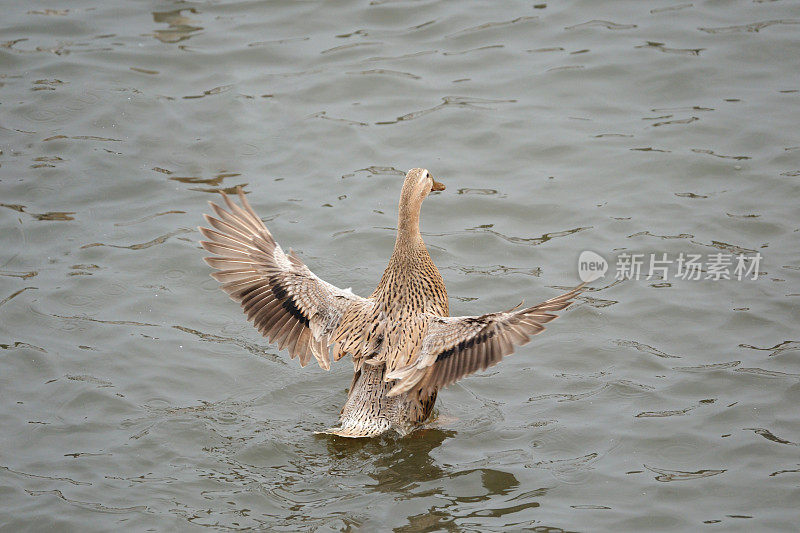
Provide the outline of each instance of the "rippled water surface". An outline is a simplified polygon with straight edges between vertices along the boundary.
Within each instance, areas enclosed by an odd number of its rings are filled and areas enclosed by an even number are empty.
[[[796,1],[460,2],[369,0],[342,2],[171,1],[2,2],[0,56],[0,530],[237,530],[447,530],[795,530],[800,519],[800,208],[800,6]],[[424,166],[449,187],[423,205],[423,235],[449,287],[452,314],[478,314],[542,300],[577,282],[578,255],[589,249],[612,261],[622,253],[762,255],[756,280],[681,279],[673,274],[614,282],[614,268],[543,334],[499,365],[460,382],[441,393],[436,426],[411,435],[356,441],[313,435],[336,421],[352,371],[349,362],[303,369],[260,337],[209,276],[195,230],[215,191],[241,185],[282,245],[294,248],[319,277],[366,295],[374,289],[392,248],[402,173]]]

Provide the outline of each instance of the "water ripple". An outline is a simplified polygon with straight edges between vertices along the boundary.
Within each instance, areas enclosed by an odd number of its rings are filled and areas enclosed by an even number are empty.
[[[185,11],[192,14],[197,14],[201,13],[197,9],[192,7],[169,11],[152,13],[154,23],[168,24],[168,29],[164,30],[156,30],[149,35],[166,44],[174,44],[188,39],[204,28],[193,24],[198,23],[182,14]]]
[[[402,171],[393,167],[377,166],[373,165],[365,168],[355,170],[351,173],[346,174],[342,175],[342,178],[347,178],[355,176],[356,173],[361,172],[366,172],[371,175],[405,176],[405,172]]]
[[[541,468],[547,470],[558,480],[569,484],[583,484],[590,478],[590,471],[594,469],[594,464],[600,459],[600,453],[593,452],[582,456],[563,459],[549,460],[544,460],[531,463],[525,465],[526,468]]]
[[[800,443],[793,442],[776,436],[770,431],[764,428],[743,428],[743,430],[748,431],[752,431],[756,434],[761,436],[768,440],[781,444],[789,445],[794,446],[800,446]]]
[[[441,55],[448,56],[463,55],[468,54],[474,52],[487,50],[492,49],[504,48],[504,45],[488,45],[486,46],[455,52],[443,52],[443,54]]]
[[[63,316],[65,315],[52,314],[51,316],[67,320],[76,320],[92,322],[103,324],[127,326],[148,327],[159,327],[159,325],[134,321],[118,320],[107,320],[97,319],[89,316],[83,315]]]
[[[138,250],[146,249],[156,245],[162,244],[170,238],[174,236],[191,232],[191,230],[185,229],[180,229],[175,231],[165,234],[143,243],[128,245],[119,245],[100,243],[92,243],[81,246],[80,249],[85,249],[95,247],[100,247],[104,246],[123,249]]]
[[[276,44],[287,44],[289,43],[306,41],[310,40],[310,37],[295,37],[293,38],[288,38],[266,41],[259,41],[250,43],[246,46],[251,47],[255,47],[266,46]]]
[[[618,346],[634,348],[642,352],[651,354],[661,358],[680,358],[680,356],[671,355],[645,344],[630,340],[618,339],[612,342]]]
[[[77,375],[72,375],[68,374],[65,376],[68,380],[92,383],[98,386],[98,388],[106,388],[114,386],[112,382],[87,374]]]
[[[699,117],[692,116],[684,119],[677,119],[657,122],[652,124],[652,127],[658,127],[666,125],[685,124],[689,124],[696,121],[700,120]]]
[[[687,3],[685,4],[681,4],[672,6],[668,6],[663,8],[655,8],[650,10],[650,14],[656,14],[660,13],[680,10],[693,7],[693,3]]]
[[[72,136],[68,136],[61,134],[49,137],[42,140],[42,142],[45,142],[62,139],[85,140],[101,141],[106,142],[122,142],[122,139],[109,138],[105,137],[86,135]]]
[[[347,74],[352,75],[386,75],[390,76],[408,78],[417,80],[422,78],[417,75],[411,73],[386,69],[370,69],[368,70],[359,71],[351,72],[347,72]]]
[[[40,274],[35,270],[30,270],[22,272],[18,271],[10,270],[0,270],[0,276],[6,276],[10,278],[14,278],[25,279],[32,278]]]
[[[667,53],[699,56],[701,51],[707,50],[704,48],[673,48],[667,47],[664,43],[652,41],[648,41],[643,45],[638,45],[633,48],[646,48],[655,49],[661,52]]]
[[[39,288],[37,287],[29,286],[31,287],[25,287],[0,300],[0,306],[2,306],[11,300],[27,290],[34,290]]]
[[[734,372],[745,373],[759,376],[763,377],[774,378],[800,378],[800,374],[794,373],[789,373],[777,371],[773,371],[755,367],[734,368]]]
[[[228,337],[205,333],[184,326],[174,325],[173,328],[196,336],[203,341],[224,344],[232,344],[240,347],[255,355],[266,358],[273,362],[284,365],[288,364],[284,360],[274,354],[269,352],[265,347],[257,344],[251,343],[236,337]]]
[[[653,386],[635,382],[631,380],[623,379],[613,381],[609,381],[607,384],[610,398],[622,398],[626,399],[635,398],[639,398],[648,396],[653,391],[657,389]]]
[[[742,160],[748,160],[752,158],[748,156],[738,155],[734,156],[728,155],[723,155],[715,153],[713,150],[705,149],[694,148],[690,150],[696,153],[712,155],[712,156],[725,159]]]
[[[567,66],[562,66],[549,68],[548,67],[547,72],[555,72],[573,70],[577,70],[585,68],[583,65],[569,65]]]
[[[697,241],[690,241],[693,243],[703,246],[715,248],[724,251],[737,255],[757,254],[756,250],[749,249],[732,244],[720,241],[712,240],[711,243],[705,243]]]
[[[593,228],[593,226],[583,227],[579,227],[568,230],[546,233],[539,237],[531,238],[525,238],[506,235],[497,231],[490,229],[491,225],[489,227],[481,226],[474,228],[470,228],[466,231],[477,231],[489,233],[497,236],[509,242],[517,244],[524,244],[534,246],[542,244],[554,238],[558,238],[568,236],[583,231],[588,230]]]
[[[359,43],[354,43],[343,45],[338,46],[327,49],[320,52],[322,54],[337,52],[344,50],[347,50],[359,47],[369,46],[373,46],[383,44],[382,42],[361,42]]]
[[[173,177],[167,178],[170,180],[188,184],[205,184],[215,186],[219,186],[226,178],[242,176],[240,173],[226,172],[221,172],[212,178],[205,178],[192,176],[178,177]],[[163,173],[173,174],[169,170]]]
[[[676,239],[687,239],[694,238],[694,235],[690,234],[684,234],[684,233],[673,235],[660,235],[652,233],[648,230],[647,230],[628,235],[628,238],[631,238],[641,236],[648,236],[660,238],[665,240]],[[675,193],[676,197],[677,196],[693,195],[689,197],[692,197],[698,196],[691,193]]]
[[[558,402],[566,402],[577,401],[594,396],[602,392],[608,388],[610,384],[605,384],[592,390],[580,393],[552,393],[540,395],[528,398],[527,402],[534,402],[544,400],[554,399]]]
[[[740,365],[742,361],[731,361],[729,362],[717,363],[694,366],[676,367],[671,368],[676,371],[697,372],[702,372],[709,371],[722,370],[736,367]]]
[[[611,30],[623,30],[637,28],[637,24],[621,24],[604,20],[593,20],[579,24],[565,27],[564,30],[570,30],[589,27],[602,27]]]
[[[450,38],[463,35],[464,34],[478,32],[490,28],[503,27],[523,23],[539,20],[539,16],[522,16],[511,20],[496,22],[489,22],[467,28],[445,36],[446,38]]]
[[[693,112],[698,111],[702,112],[713,111],[716,109],[712,108],[695,105],[693,106],[684,107],[682,106],[677,107],[659,108],[652,108],[651,111],[654,112]]]
[[[644,463],[644,467],[654,473],[659,474],[655,478],[656,480],[661,482],[682,481],[693,480],[713,476],[726,472],[726,469],[717,470],[709,469],[700,470],[692,472],[686,471],[670,470],[653,467]]]
[[[583,296],[579,298],[586,302],[589,306],[597,308],[602,308],[607,307],[616,304],[620,302],[616,300],[594,298],[586,296]]]
[[[185,214],[187,211],[177,210],[170,210],[168,211],[162,212],[146,216],[132,221],[115,223],[114,226],[129,226],[141,223],[162,216],[172,214]]]
[[[362,126],[368,126],[368,124],[364,122],[355,121],[343,118],[333,117],[328,116],[326,111],[321,111],[310,115],[306,118],[318,118],[338,122],[344,123],[349,125]]]
[[[800,24],[800,19],[778,19],[751,23],[743,25],[736,25],[732,26],[711,28],[707,27],[700,27],[699,30],[707,33],[716,34],[742,32],[758,32],[762,29],[775,25],[793,25]]]
[[[442,268],[439,270],[456,270],[469,275],[473,274],[490,275],[497,275],[520,274],[532,276],[536,277],[540,277],[542,272],[540,268],[533,269],[509,267],[501,265],[475,266],[458,265]]]
[[[460,195],[464,194],[477,195],[497,195],[498,191],[494,189],[482,188],[460,188],[455,192]],[[501,193],[500,198],[504,198],[507,196]]]
[[[442,103],[434,107],[412,112],[398,117],[394,120],[376,122],[377,125],[386,125],[416,119],[436,111],[449,107],[470,108],[484,110],[493,108],[484,106],[488,104],[513,103],[517,100],[496,100],[472,97],[456,96],[446,96],[442,98]]]
[[[201,94],[195,95],[188,95],[181,97],[184,99],[196,99],[203,98],[209,96],[220,94],[227,92],[234,87],[232,84],[215,87],[211,89],[203,91]]]
[[[532,53],[551,52],[558,51],[562,51],[566,50],[562,47],[543,47],[545,48],[531,49],[525,51],[527,52]]]
[[[67,477],[56,477],[36,474],[32,474],[11,469],[7,466],[0,465],[0,469],[4,470],[11,473],[22,476],[32,478],[46,479],[56,481],[63,481],[69,483],[73,485],[81,485],[88,486],[92,485],[91,483],[78,481],[72,479]]]
[[[34,213],[26,211],[26,206],[18,204],[6,204],[0,203],[0,206],[4,207],[27,214],[39,221],[71,221],[75,218],[71,216],[76,212],[59,212],[55,211],[43,213]]]
[[[426,50],[412,53],[404,54],[397,56],[381,56],[371,57],[364,60],[366,61],[374,61],[397,60],[402,60],[416,58],[437,53],[439,50]]]
[[[59,489],[47,490],[31,490],[25,489],[25,492],[32,496],[36,496],[53,495],[74,506],[91,510],[91,511],[107,513],[118,514],[133,512],[148,512],[147,506],[117,507],[113,507],[94,502],[86,502],[67,498]]]
[[[788,473],[800,473],[800,469],[785,469],[783,470],[775,471],[770,474],[770,477],[772,477],[783,474]]]
[[[686,408],[677,410],[648,411],[642,412],[635,415],[636,418],[659,418],[677,416],[682,416],[687,414],[698,406],[691,406]]]
[[[745,344],[739,344],[740,347],[763,351],[770,351],[769,357],[775,356],[787,351],[795,351],[800,350],[800,341],[787,340],[771,347],[761,347]]]
[[[0,349],[5,349],[26,348],[30,349],[44,353],[49,353],[45,349],[35,345],[28,343],[20,341],[14,341],[13,344],[6,344],[0,343]]]
[[[633,151],[654,152],[671,153],[671,150],[659,149],[658,149],[651,147],[642,147],[638,148],[632,148],[629,150]]]

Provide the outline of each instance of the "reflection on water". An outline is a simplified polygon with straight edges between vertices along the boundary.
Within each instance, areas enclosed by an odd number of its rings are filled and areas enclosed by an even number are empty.
[[[483,517],[499,518],[539,506],[538,498],[546,494],[546,488],[520,493],[520,481],[511,473],[503,470],[483,467],[457,469],[449,465],[440,465],[429,455],[447,439],[457,438],[457,432],[434,429],[424,429],[402,439],[385,438],[361,441],[349,439],[327,438],[332,459],[344,465],[362,465],[361,469],[374,479],[375,483],[364,485],[368,489],[393,495],[398,501],[435,500],[435,504],[407,517],[408,524],[395,528],[399,531],[413,531],[458,528],[458,523],[470,523],[471,519]],[[450,486],[460,487],[454,494]]]
[[[447,439],[455,436],[455,432],[435,429],[424,429],[405,438],[385,437],[378,439],[351,439],[323,436],[332,460],[355,466],[362,460],[370,463],[369,470],[365,471],[375,482],[364,486],[375,491],[408,493],[423,482],[436,480],[448,475],[430,456],[430,452],[441,445]]]
[[[193,26],[198,22],[186,16],[182,13],[197,14],[200,12],[195,8],[189,8],[170,11],[152,13],[154,23],[168,24],[169,29],[163,30],[164,29],[155,30],[152,36],[164,43],[175,43],[183,41],[190,38],[195,33],[203,29],[201,26]]]
[[[0,490],[7,530],[184,530],[190,525],[212,529],[461,531],[550,530],[695,530],[707,524],[762,530],[796,530],[800,385],[796,197],[800,170],[798,17],[794,2],[673,3],[569,2],[524,4],[490,3],[466,11],[455,3],[378,0],[344,5],[306,2],[164,3],[148,8],[135,3],[74,1],[67,7],[39,5],[6,9],[0,39],[0,245]],[[610,259],[622,253],[762,254],[757,280],[597,280],[565,316],[514,356],[441,392],[437,425],[406,436],[356,441],[313,435],[336,421],[351,371],[344,360],[329,371],[299,367],[256,333],[208,275],[195,232],[210,196],[241,186],[284,248],[293,248],[321,278],[364,295],[372,291],[392,250],[399,186],[407,168],[426,166],[449,186],[424,204],[422,233],[447,284],[454,314],[479,314],[549,297],[576,284],[576,259],[587,249]]]

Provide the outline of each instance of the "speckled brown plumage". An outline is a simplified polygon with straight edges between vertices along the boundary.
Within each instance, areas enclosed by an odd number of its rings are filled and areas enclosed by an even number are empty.
[[[439,389],[463,377],[494,364],[541,331],[556,315],[551,313],[569,307],[582,286],[533,307],[477,316],[449,317],[447,294],[443,280],[430,257],[418,229],[422,202],[431,191],[445,189],[423,169],[411,169],[405,179],[400,197],[397,237],[393,253],[375,292],[366,299],[318,279],[291,251],[285,254],[239,190],[240,207],[223,194],[227,210],[210,203],[216,217],[205,216],[212,228],[198,228],[206,239],[200,244],[215,256],[205,258],[209,265],[219,270],[211,275],[222,283],[222,288],[241,306],[258,331],[305,366],[313,355],[323,369],[329,369],[331,350],[335,362],[348,353],[353,357],[354,375],[338,426],[325,432],[348,437],[370,437],[392,429],[404,434],[425,422],[430,415]]]

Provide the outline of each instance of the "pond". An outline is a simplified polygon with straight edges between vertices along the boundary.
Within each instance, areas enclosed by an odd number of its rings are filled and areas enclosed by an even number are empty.
[[[4,2],[0,44],[0,415],[0,527],[10,530],[298,530],[495,531],[518,530],[794,530],[800,520],[800,210],[800,15],[795,1],[463,2],[424,0],[323,2],[175,1],[48,2]],[[434,425],[408,435],[352,440],[314,434],[336,423],[353,370],[348,357],[326,372],[314,365],[303,368],[257,333],[209,275],[197,229],[218,191],[241,187],[284,249],[292,248],[320,278],[367,297],[377,284],[393,248],[402,175],[423,166],[448,187],[423,204],[422,234],[449,290],[451,315],[476,315],[545,300],[579,283],[579,256],[607,272],[544,332],[501,363],[441,391]]]

